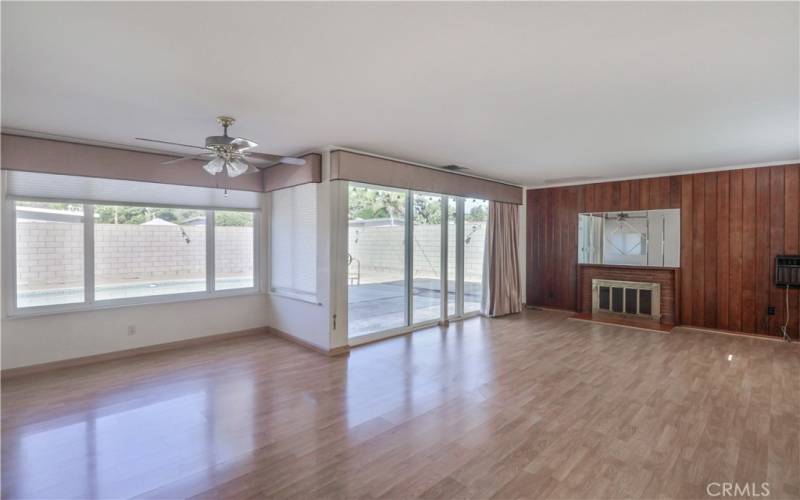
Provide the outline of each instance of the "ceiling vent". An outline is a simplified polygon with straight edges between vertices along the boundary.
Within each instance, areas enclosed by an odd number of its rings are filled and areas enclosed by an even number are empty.
[[[454,172],[460,172],[465,171],[470,169],[467,167],[462,166],[454,164],[450,164],[452,165],[447,165],[440,167],[442,169]]]

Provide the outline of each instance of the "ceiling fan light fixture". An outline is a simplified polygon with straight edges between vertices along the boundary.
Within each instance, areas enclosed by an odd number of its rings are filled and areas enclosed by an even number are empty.
[[[223,158],[217,157],[212,160],[203,166],[204,170],[205,170],[212,175],[216,175],[217,173],[222,172],[226,162]]]
[[[279,163],[299,166],[307,164],[305,159],[250,151],[259,145],[251,140],[239,137],[228,136],[228,128],[235,122],[234,118],[226,116],[219,116],[216,121],[223,127],[223,135],[205,137],[205,146],[198,146],[153,139],[137,138],[139,140],[189,148],[204,150],[204,153],[185,156],[161,162],[163,166],[193,160],[209,161],[203,165],[203,169],[212,175],[225,171],[230,178],[250,173],[258,173],[261,169],[251,163],[274,165]]]
[[[227,172],[229,177],[236,177],[243,174],[247,172],[249,165],[243,161],[237,158],[234,158],[227,163]]]

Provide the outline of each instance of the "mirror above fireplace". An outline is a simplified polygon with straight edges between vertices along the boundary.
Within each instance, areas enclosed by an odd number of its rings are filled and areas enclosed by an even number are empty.
[[[578,263],[583,264],[598,264],[649,267],[671,267],[676,268],[680,266],[680,209],[664,209],[660,210],[583,213],[578,215]]]

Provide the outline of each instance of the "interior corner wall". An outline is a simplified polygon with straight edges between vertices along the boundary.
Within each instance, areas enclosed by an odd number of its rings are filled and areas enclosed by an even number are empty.
[[[794,164],[571,186],[528,190],[526,212],[527,304],[576,311],[577,300],[577,213],[585,212],[681,208],[680,307],[679,324],[740,332],[779,335],[779,328],[786,316],[784,291],[773,285],[775,255],[800,253],[800,165]],[[790,290],[789,295],[790,332],[797,338],[800,313],[800,290]],[[776,307],[774,316],[767,313],[769,306]]]
[[[331,183],[329,179],[329,155],[326,150],[322,154],[322,182],[317,184],[317,304],[273,293],[267,296],[267,314],[269,318],[268,326],[294,337],[303,342],[311,344],[325,351],[332,349],[331,338],[331,258],[330,248],[331,242],[331,221],[329,208],[331,203]],[[271,194],[267,192],[265,206],[268,214],[266,218],[269,225],[269,213],[271,209]],[[269,290],[269,280],[265,289]]]

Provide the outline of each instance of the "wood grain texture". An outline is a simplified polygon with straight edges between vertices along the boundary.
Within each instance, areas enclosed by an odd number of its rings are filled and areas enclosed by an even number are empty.
[[[743,265],[743,247],[742,228],[743,224],[742,183],[742,171],[730,171],[729,200],[729,266],[728,289],[729,311],[728,326],[732,331],[742,331],[742,287]]]
[[[770,300],[772,285],[770,270],[770,228],[768,222],[770,218],[770,171],[766,169],[757,169],[756,174],[756,225],[755,284],[755,333],[766,333],[768,329],[767,309]]]
[[[775,255],[800,253],[800,165],[788,165],[615,182],[527,191],[529,207],[547,205],[545,210],[529,210],[527,229],[533,232],[544,227],[554,229],[557,220],[566,223],[562,231],[575,231],[569,217],[576,219],[579,212],[681,208],[681,228],[680,323],[694,326],[773,335],[779,335],[779,328],[785,320],[784,292],[773,285]],[[528,304],[574,310],[578,278],[572,279],[572,270],[576,268],[577,242],[552,232],[551,236],[558,239],[558,245],[551,246],[546,233],[543,240],[529,241],[538,248],[527,250],[539,259],[527,261],[528,286],[535,290],[545,281],[545,288],[529,295]],[[790,291],[790,331],[795,338],[800,337],[797,320],[800,315],[800,291]],[[559,189],[578,190],[563,198],[552,193]],[[776,308],[775,316],[767,316],[768,305]],[[570,269],[570,274],[555,272],[550,268]],[[569,279],[563,280],[552,279],[551,273]]]
[[[730,172],[719,172],[717,176],[717,204],[716,208],[717,216],[717,237],[716,264],[717,278],[716,282],[718,299],[714,326],[725,330],[729,329],[730,302],[730,203],[729,195],[730,187]]]
[[[693,308],[692,325],[707,326],[705,322],[705,266],[705,245],[706,241],[704,237],[705,225],[705,179],[703,174],[692,175],[693,189],[693,230],[691,240],[693,244],[692,260],[693,275],[685,277],[692,282]]]
[[[784,191],[784,253],[793,255],[800,254],[800,167],[789,167],[785,168]],[[794,336],[800,337],[799,324],[797,320],[800,319],[800,290],[794,289],[789,292],[790,304],[789,309],[790,324],[789,329]]]
[[[713,173],[703,174],[703,181],[705,185],[704,208],[704,217],[705,227],[703,231],[704,247],[704,255],[702,268],[704,273],[704,295],[703,299],[704,309],[704,326],[711,327],[716,327],[718,300],[717,275],[717,235],[718,231],[717,220],[717,174]]]
[[[14,379],[4,384],[2,395],[2,493],[4,498],[360,498],[562,498],[704,498],[708,481],[770,482],[771,498],[797,498],[800,494],[800,397],[793,374],[800,373],[800,345],[744,337],[690,332],[678,328],[667,334],[569,320],[564,312],[529,311],[503,319],[474,318],[444,329],[434,328],[353,349],[349,357],[325,357],[272,335],[257,335]]]

